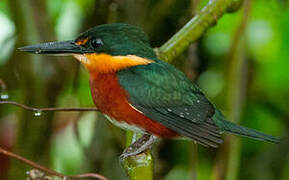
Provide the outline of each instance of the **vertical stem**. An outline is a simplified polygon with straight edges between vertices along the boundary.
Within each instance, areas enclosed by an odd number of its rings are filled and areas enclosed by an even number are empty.
[[[19,67],[16,69],[21,69],[21,78],[19,82],[24,101],[29,101],[29,104],[38,104],[42,106],[54,106],[59,93],[63,86],[64,78],[67,76],[61,67],[61,64],[56,61],[43,61],[48,57],[32,56],[15,51],[10,61],[9,67],[13,69],[9,75],[13,74],[15,67]],[[16,152],[36,161],[42,161],[43,164],[49,164],[49,149],[50,145],[49,140],[51,135],[53,114],[51,113],[45,116],[37,117],[32,113],[27,111],[21,111],[21,116],[19,117],[17,138],[14,147]],[[16,47],[20,47],[24,45],[35,43],[39,39],[53,39],[53,29],[47,18],[46,4],[45,1],[29,0],[15,0],[7,2],[13,12],[12,17],[13,21],[15,22],[17,38]],[[10,170],[11,179],[18,179],[24,175],[27,167],[13,162]],[[45,67],[50,67],[52,70],[48,73],[39,69]],[[33,8],[39,9],[39,13],[35,14]],[[37,118],[42,120],[34,121],[30,121]],[[45,81],[42,80],[44,76]]]
[[[132,180],[153,180],[153,159],[150,150],[147,150],[147,151],[136,156],[131,156],[125,159],[123,163],[123,166],[129,179]],[[127,131],[126,138],[126,147],[135,142],[136,140],[142,136],[142,134],[138,133],[130,132],[132,131]]]
[[[228,118],[234,122],[238,123],[241,119],[242,109],[245,100],[244,96],[246,91],[247,79],[247,67],[246,61],[244,56],[245,44],[244,39],[246,27],[248,20],[251,4],[250,0],[245,0],[244,5],[244,14],[240,24],[236,31],[232,40],[230,50],[228,56],[228,106],[229,114]],[[239,164],[240,158],[241,148],[241,144],[240,140],[236,137],[226,137],[225,144],[218,154],[216,162],[214,166],[214,171],[212,175],[212,179],[217,180],[225,179],[232,180],[237,179],[238,175]]]
[[[229,59],[229,88],[228,97],[229,113],[229,117],[232,121],[236,122],[240,122],[242,111],[245,100],[245,94],[247,86],[247,67],[246,61],[244,56],[245,46],[244,38],[246,30],[246,26],[248,22],[249,14],[251,6],[251,0],[245,0],[244,7],[244,15],[239,27],[236,32],[232,42],[232,46],[230,51],[228,61]],[[234,180],[238,178],[238,173],[240,161],[241,149],[241,144],[240,139],[235,137],[231,137],[230,143],[228,148],[229,148],[228,162],[227,163],[226,179]]]
[[[33,115],[31,112],[21,111],[21,114],[19,115],[18,130],[16,141],[13,147],[17,153],[22,154],[30,159],[44,159],[42,152],[46,151],[48,142],[41,137],[45,137],[43,133],[37,133],[45,128],[46,120],[35,122],[29,124],[29,120],[33,119]],[[37,32],[35,28],[35,24],[32,17],[31,8],[28,0],[16,0],[12,1],[8,1],[9,7],[13,13],[11,17],[15,24],[17,37],[16,43],[16,47],[20,47],[24,44],[28,44],[36,41],[37,37]],[[12,70],[15,70],[17,66],[21,67],[22,72],[21,76],[21,81],[19,81],[20,87],[22,91],[23,95],[23,99],[28,99],[32,102],[40,101],[44,98],[38,98],[35,85],[34,86],[30,83],[40,82],[36,78],[34,69],[33,68],[33,60],[32,56],[25,54],[21,54],[15,51],[7,65],[7,69],[11,68],[10,75],[8,71],[7,75],[13,76]],[[23,165],[12,162],[9,173],[11,179],[18,179],[24,175],[27,167]],[[24,60],[26,60],[24,64]]]
[[[229,88],[228,103],[231,110],[229,112],[229,119],[235,122],[240,122],[244,101],[244,97],[246,80],[247,69],[245,59],[243,56],[243,48],[244,43],[241,42],[235,55],[232,60],[232,65],[230,66],[229,81]],[[237,178],[238,174],[239,165],[241,149],[241,143],[239,138],[232,136],[230,140],[227,166],[226,175],[226,179],[233,180]]]

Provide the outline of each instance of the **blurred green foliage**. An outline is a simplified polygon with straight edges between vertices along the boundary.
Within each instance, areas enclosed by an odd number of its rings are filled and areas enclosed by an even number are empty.
[[[75,107],[93,106],[90,94],[88,79],[88,74],[84,68],[71,58],[39,57],[18,52],[17,47],[42,41],[50,41],[68,39],[72,39],[79,33],[90,27],[104,23],[122,22],[135,24],[141,26],[149,36],[152,45],[156,47],[165,42],[208,2],[207,0],[146,0],[48,0],[44,1],[28,0],[2,0],[0,4],[0,78],[5,84],[0,91],[2,99],[14,100],[29,105],[38,107],[42,106]],[[280,179],[284,180],[289,179],[289,147],[287,139],[289,130],[289,77],[288,73],[289,65],[289,17],[288,0],[254,0],[252,4],[249,21],[245,30],[244,56],[247,66],[245,80],[245,103],[241,118],[241,124],[271,134],[284,136],[284,142],[279,145],[274,145],[242,138],[238,179],[258,179],[263,180]],[[118,161],[118,157],[125,145],[125,136],[123,131],[113,126],[99,113],[90,112],[86,113],[77,112],[71,113],[64,112],[50,113],[43,113],[39,116],[35,116],[31,113],[8,105],[0,105],[0,145],[56,170],[68,174],[73,174],[87,172],[95,172],[103,174],[110,179],[126,179]],[[225,15],[196,43],[191,46],[186,52],[174,61],[175,65],[186,72],[189,76],[199,84],[207,96],[223,111],[228,113],[229,109],[227,102],[228,84],[228,57],[235,33],[239,27],[243,14],[242,9],[236,13]],[[154,149],[155,165],[155,179],[171,180],[176,179],[195,179],[205,180],[213,178],[213,169],[222,164],[215,163],[218,150],[208,149],[198,146],[198,148],[189,141],[170,141],[164,140]],[[9,163],[7,159],[0,162],[0,179],[24,179],[25,173],[29,168],[21,163],[13,161]]]

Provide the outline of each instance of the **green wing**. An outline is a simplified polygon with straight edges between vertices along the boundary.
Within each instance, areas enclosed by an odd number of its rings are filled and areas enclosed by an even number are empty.
[[[175,131],[184,136],[188,137],[201,144],[208,146],[216,147],[222,142],[218,128],[211,119],[215,112],[214,106],[211,104],[198,87],[191,83],[189,79],[181,72],[165,62],[157,61],[158,62],[147,65],[133,67],[122,70],[117,73],[120,85],[123,87],[128,94],[129,103],[148,117]]]

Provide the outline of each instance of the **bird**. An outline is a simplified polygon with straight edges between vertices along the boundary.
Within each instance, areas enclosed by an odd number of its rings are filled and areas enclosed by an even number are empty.
[[[216,148],[223,143],[221,135],[225,132],[258,140],[277,143],[281,140],[277,137],[265,134],[256,130],[241,126],[227,120],[221,111],[216,108],[205,95],[199,87],[194,83],[182,72],[173,66],[158,58],[156,53],[150,44],[148,38],[142,29],[134,25],[117,23],[115,24],[105,24],[96,26],[80,34],[76,39],[56,42],[48,42],[34,45],[30,45],[19,48],[21,51],[38,54],[55,55],[62,55],[73,56],[85,66],[89,73],[89,78],[91,93],[95,106],[114,124],[124,129],[145,134],[122,153],[123,158],[139,154],[150,148],[155,141],[159,138],[172,139],[191,139],[195,142],[204,146]]]

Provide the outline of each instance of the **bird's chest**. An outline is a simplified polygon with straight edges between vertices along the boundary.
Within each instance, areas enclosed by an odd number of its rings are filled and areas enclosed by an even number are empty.
[[[124,129],[128,129],[134,131],[138,131],[142,132],[141,128],[136,125],[135,123],[131,122],[131,118],[135,120],[139,119],[138,115],[132,111],[134,111],[129,104],[127,100],[125,92],[119,84],[116,74],[101,74],[95,75],[90,78],[90,84],[92,96],[95,104],[97,108],[101,110],[106,116],[108,120],[117,126]]]
[[[95,104],[97,108],[99,108],[102,112],[112,114],[116,111],[120,109],[123,104],[128,102],[127,101],[125,92],[119,85],[117,77],[115,73],[108,73],[104,74],[97,74],[90,77],[90,86],[93,99]]]

